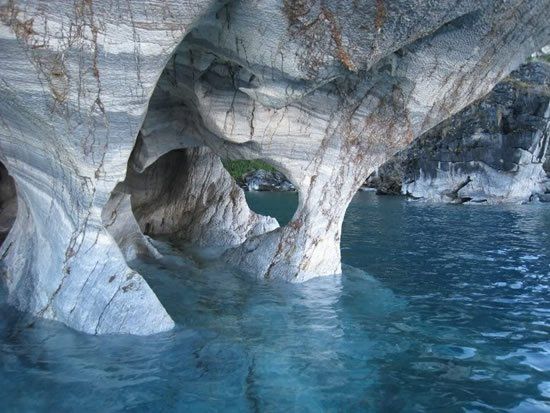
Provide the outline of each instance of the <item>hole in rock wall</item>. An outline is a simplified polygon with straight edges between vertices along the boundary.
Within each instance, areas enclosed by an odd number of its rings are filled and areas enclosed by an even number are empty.
[[[17,199],[14,179],[9,175],[7,170],[4,165],[0,162],[0,244],[2,244],[9,232],[15,220],[17,212]]]
[[[281,226],[286,225],[292,218],[298,206],[298,193],[295,187],[285,175],[270,164],[266,162],[258,160],[224,160],[223,165],[236,182],[245,192],[246,200],[248,205],[251,210],[259,214],[269,216],[276,218]]]
[[[129,167],[126,181],[131,193],[132,210],[144,234],[152,236],[169,237],[185,241],[191,241],[197,236],[191,233],[196,221],[218,202],[212,178],[208,175],[214,168],[215,159],[200,148],[190,148],[172,150],[161,156],[141,172]]]
[[[243,191],[223,166],[220,157],[205,145],[169,150],[144,169],[137,168],[130,159],[124,190],[130,194],[132,211],[141,230],[144,234],[155,238],[166,239],[185,249],[189,247],[209,247],[225,249],[240,244],[250,237],[273,230],[278,226],[274,219],[256,214],[248,209]]]
[[[132,213],[142,233],[153,238],[167,239],[181,247],[220,247],[224,249],[239,245],[249,238],[272,231],[279,226],[289,222],[297,208],[298,194],[286,177],[271,166],[259,161],[222,161],[221,157],[229,159],[254,158],[258,152],[257,143],[252,138],[256,103],[242,91],[255,89],[255,76],[241,65],[241,59],[231,60],[212,51],[205,51],[202,36],[209,36],[208,27],[218,18],[213,14],[186,36],[169,61],[158,81],[149,103],[148,110],[128,164],[126,180],[118,189],[130,195]],[[243,130],[247,139],[242,139]]]

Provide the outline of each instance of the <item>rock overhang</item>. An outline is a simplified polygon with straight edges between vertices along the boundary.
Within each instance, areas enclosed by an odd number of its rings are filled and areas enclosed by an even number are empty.
[[[326,2],[322,1],[167,1],[161,5],[146,1],[125,3],[111,0],[100,3],[82,2],[68,8],[60,1],[0,2],[2,53],[0,65],[3,121],[0,125],[0,149],[19,190],[19,216],[1,251],[7,268],[10,302],[22,309],[87,332],[148,334],[170,328],[173,323],[143,279],[126,265],[129,255],[139,252],[155,254],[143,234],[146,224],[169,216],[172,225],[165,230],[200,241],[216,237],[231,247],[224,256],[231,264],[246,266],[259,276],[297,281],[341,271],[339,245],[342,219],[349,201],[370,171],[421,133],[484,94],[535,49],[549,42],[549,2],[544,0],[432,2],[391,0]],[[242,195],[224,172],[218,157],[265,159],[285,173],[300,192],[300,204],[292,221],[282,229],[248,211]],[[168,185],[160,193],[149,190],[167,171],[177,173],[182,191]],[[176,156],[176,162],[163,165],[164,156]],[[224,236],[214,236],[213,228],[227,230]],[[178,213],[184,205],[193,219]]]

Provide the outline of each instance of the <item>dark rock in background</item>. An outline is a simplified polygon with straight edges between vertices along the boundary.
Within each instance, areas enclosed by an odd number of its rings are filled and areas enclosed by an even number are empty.
[[[383,165],[367,179],[366,186],[376,188],[378,194],[401,194],[416,198],[454,203],[473,202],[522,202],[537,199],[544,201],[550,198],[550,159],[548,153],[550,122],[550,64],[543,62],[532,62],[524,65],[495,87],[491,93],[426,133]]]
[[[241,181],[243,188],[249,191],[279,191],[284,192],[296,190],[294,186],[281,172],[275,171],[268,171],[261,169],[253,171],[247,173],[242,176]]]

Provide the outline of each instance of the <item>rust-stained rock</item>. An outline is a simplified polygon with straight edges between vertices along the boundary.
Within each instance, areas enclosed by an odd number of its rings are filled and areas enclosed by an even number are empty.
[[[333,2],[311,0],[296,2],[261,0],[76,1],[0,0],[0,158],[17,186],[18,216],[1,249],[9,302],[23,310],[58,321],[85,332],[148,334],[168,330],[174,323],[141,276],[127,266],[127,258],[140,251],[154,253],[138,231],[150,217],[169,215],[176,232],[200,242],[221,222],[229,229],[239,229],[221,240],[230,248],[223,257],[261,277],[301,281],[316,276],[339,273],[341,224],[349,201],[369,173],[387,158],[427,130],[486,93],[533,51],[549,42],[549,0],[371,1],[344,0]],[[205,188],[195,183],[209,172],[193,163],[185,194],[212,202],[226,193],[234,198],[196,209],[197,227],[168,209],[173,204],[147,201],[147,212],[140,216],[139,194],[126,179],[128,165],[144,174],[173,149],[210,158],[211,171],[220,175]],[[263,159],[282,171],[300,192],[299,208],[290,224],[274,230],[270,220],[250,214],[241,195],[220,171],[217,157]],[[140,129],[144,139],[142,147],[134,147]],[[134,204],[135,219],[130,216],[129,205]]]

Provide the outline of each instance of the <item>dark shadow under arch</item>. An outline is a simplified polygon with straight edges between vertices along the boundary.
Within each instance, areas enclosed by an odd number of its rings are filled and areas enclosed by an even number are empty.
[[[0,162],[0,245],[2,244],[12,227],[17,214],[17,195],[14,179],[9,175],[7,170],[4,165]]]

